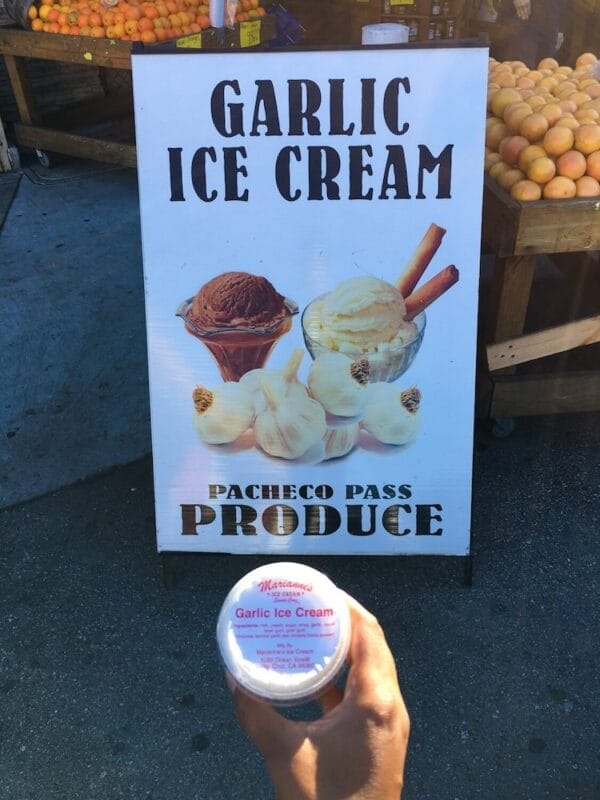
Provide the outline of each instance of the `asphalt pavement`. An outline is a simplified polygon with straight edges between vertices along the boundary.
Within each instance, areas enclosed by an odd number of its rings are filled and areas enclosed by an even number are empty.
[[[0,367],[3,377],[0,530],[0,800],[268,800],[272,794],[262,761],[233,716],[214,641],[215,616],[231,584],[265,558],[227,555],[188,556],[178,561],[176,587],[165,589],[155,545],[137,194],[133,171],[66,166],[51,176],[35,169],[23,175],[0,235],[2,257],[0,309],[4,320]],[[463,586],[461,562],[455,559],[334,557],[308,559],[378,615],[394,654],[412,723],[404,800],[592,800],[600,798],[600,709],[598,553],[598,494],[600,414],[521,418],[510,437],[494,438],[485,424],[478,424],[474,457],[473,518],[474,584]]]

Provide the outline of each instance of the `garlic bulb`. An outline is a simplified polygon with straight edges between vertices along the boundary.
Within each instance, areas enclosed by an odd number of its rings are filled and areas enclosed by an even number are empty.
[[[341,457],[350,452],[357,444],[360,432],[360,427],[358,422],[345,425],[333,427],[328,427],[324,437],[325,454],[324,460]]]
[[[246,430],[252,423],[254,416],[254,406],[251,395],[236,382],[225,382],[213,390],[209,390],[201,386],[197,386],[193,392],[193,399],[195,407],[193,423],[200,438],[203,442],[211,444],[223,444],[232,442]]]
[[[347,356],[342,353],[332,351],[318,356],[311,366],[308,378],[308,385],[312,396],[321,403],[330,414],[348,417],[361,414],[364,409],[366,398],[366,389],[369,379],[370,367],[368,361],[363,358],[353,361]]]
[[[310,448],[321,440],[326,430],[325,412],[320,404],[307,396],[295,395],[284,396],[274,390],[267,380],[260,384],[267,401],[267,408],[256,416],[254,431],[256,443],[269,455],[290,459],[300,458]]]
[[[305,351],[301,348],[296,348],[282,370],[268,369],[263,368],[251,370],[240,378],[240,385],[253,396],[256,414],[262,412],[267,406],[266,398],[261,385],[263,381],[267,382],[275,393],[282,396],[297,396],[306,397],[308,392],[305,386],[298,380],[297,373]]]
[[[386,444],[399,445],[405,444],[414,439],[420,424],[419,406],[422,395],[416,386],[401,392],[394,384],[380,382],[369,385],[365,411],[362,423],[364,428],[379,441]]]

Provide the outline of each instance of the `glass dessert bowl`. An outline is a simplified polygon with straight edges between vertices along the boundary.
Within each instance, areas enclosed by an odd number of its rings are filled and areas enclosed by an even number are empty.
[[[320,330],[311,318],[316,304],[322,302],[324,295],[315,299],[304,309],[301,320],[303,336],[307,350],[313,359],[324,353],[339,351],[354,360],[361,358],[367,360],[371,370],[369,378],[371,382],[380,381],[393,382],[406,372],[413,362],[422,344],[426,326],[426,316],[424,310],[416,315],[402,330],[400,335],[396,335],[389,341],[385,341],[378,345],[362,348],[352,343],[336,340],[325,330]]]
[[[225,381],[237,381],[247,372],[264,366],[272,349],[280,338],[291,329],[293,316],[298,311],[291,301],[286,301],[287,314],[279,318],[272,324],[259,327],[203,328],[192,319],[190,314],[193,298],[189,298],[177,308],[176,315],[183,319],[187,332],[202,342],[212,354]]]

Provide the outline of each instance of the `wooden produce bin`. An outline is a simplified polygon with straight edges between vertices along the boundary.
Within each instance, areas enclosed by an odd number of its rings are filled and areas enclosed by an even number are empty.
[[[485,322],[483,354],[486,370],[479,378],[478,393],[479,414],[493,418],[600,410],[600,369],[532,374],[516,367],[538,359],[600,341],[600,314],[582,319],[566,321],[561,325],[523,335],[525,319],[534,286],[533,279],[537,256],[570,253],[592,254],[600,248],[600,198],[529,202],[521,203],[514,200],[486,175],[483,214],[483,240],[495,255],[490,303]]]
[[[14,126],[16,144],[25,147],[132,167],[136,167],[136,154],[133,139],[133,99],[130,91],[106,95],[105,99],[74,105],[43,116],[38,111],[34,92],[27,71],[27,59],[39,59],[131,71],[132,42],[125,41],[33,32],[12,28],[0,28],[0,54],[4,56],[11,85],[17,104],[19,120]],[[275,18],[271,15],[265,15],[259,19],[240,23],[222,32],[210,29],[175,40],[147,46],[162,51],[168,48],[212,49],[250,47],[262,44],[275,37]],[[102,138],[82,132],[93,127],[125,118],[129,123],[129,141]]]

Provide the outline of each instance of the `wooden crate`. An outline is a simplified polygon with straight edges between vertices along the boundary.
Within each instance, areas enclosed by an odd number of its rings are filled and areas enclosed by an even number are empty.
[[[531,295],[537,290],[534,279],[537,256],[542,254],[581,253],[582,260],[588,258],[594,270],[597,265],[592,257],[600,247],[600,198],[521,203],[514,200],[491,179],[486,176],[484,194],[483,221],[483,239],[495,255],[493,274],[480,351],[482,368],[478,374],[478,413],[484,416],[500,417],[600,410],[600,370],[559,370],[548,373],[533,372],[532,368],[541,359],[600,342],[600,313],[581,319],[566,319],[559,325],[525,333],[525,323]]]
[[[600,198],[586,198],[567,200],[544,200],[532,202],[519,202],[512,199],[490,176],[485,177],[483,238],[496,255],[504,257],[511,256],[600,250]]]

